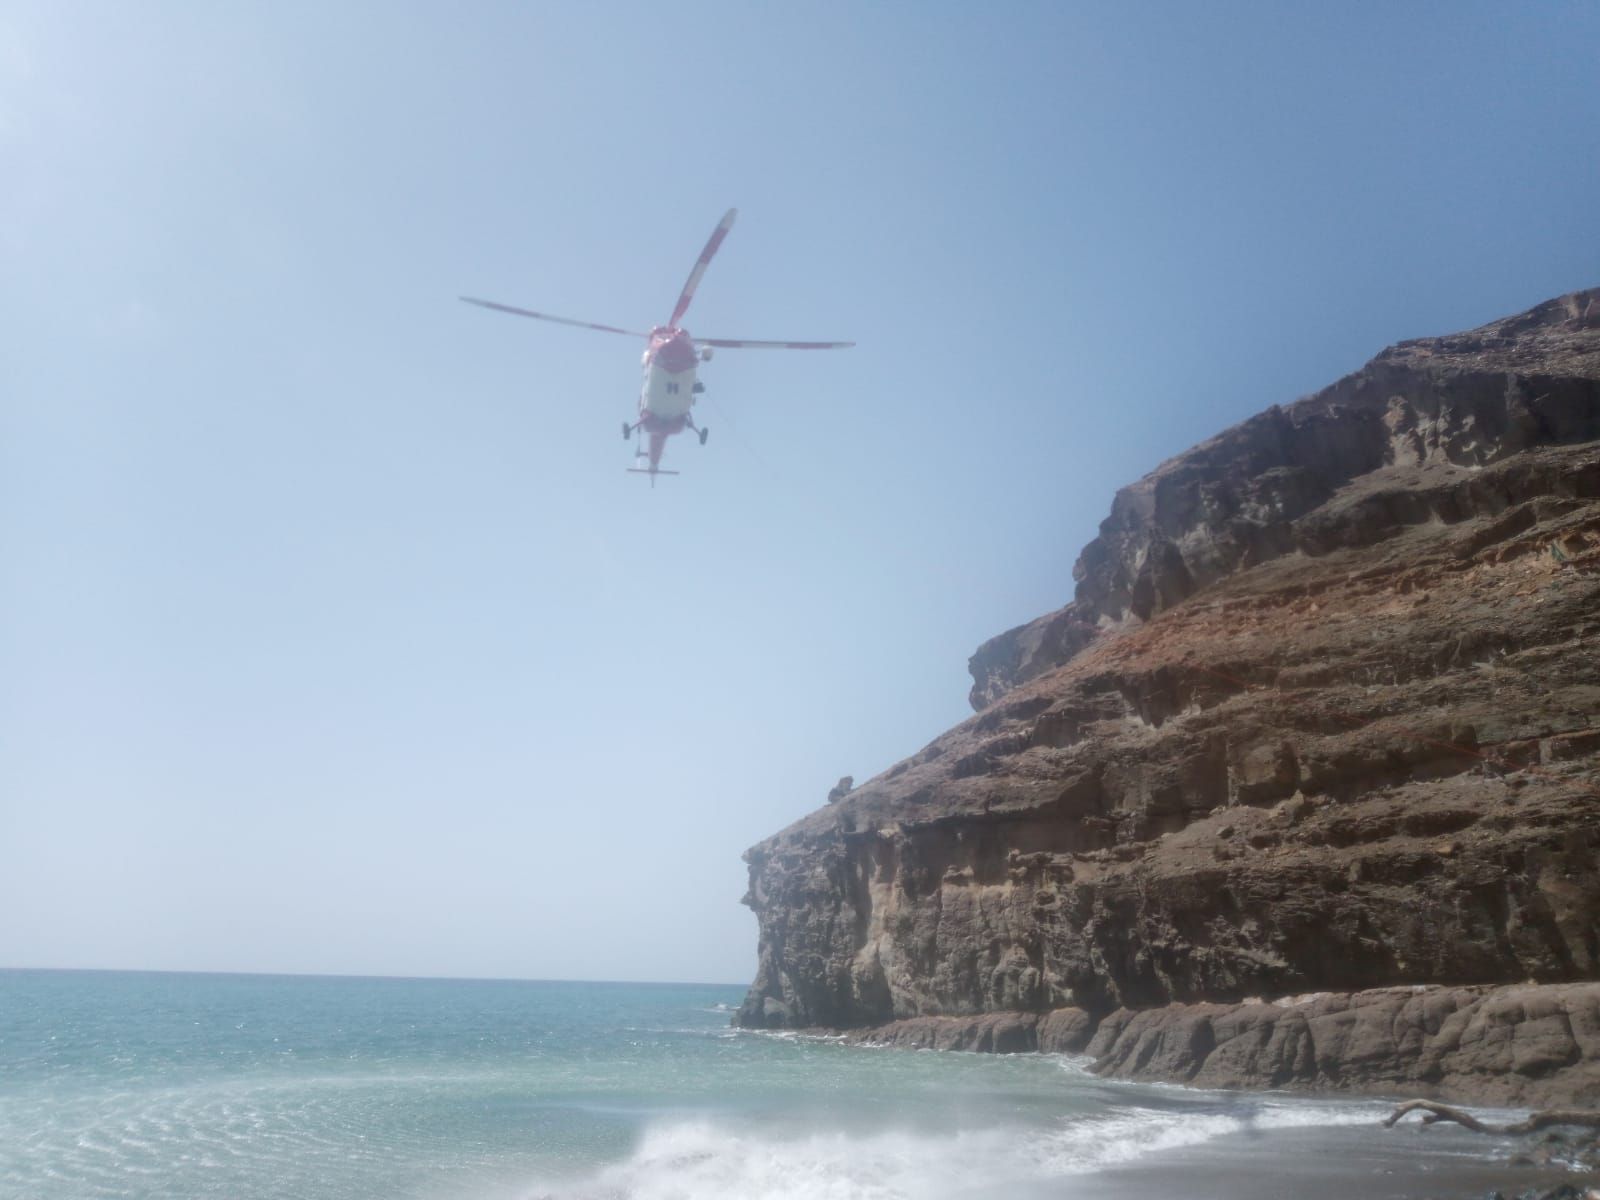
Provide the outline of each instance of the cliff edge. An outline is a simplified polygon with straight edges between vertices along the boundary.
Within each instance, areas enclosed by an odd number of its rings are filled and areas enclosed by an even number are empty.
[[[1194,1079],[1230,1038],[1270,1039],[1303,995],[1324,992],[1318,1017],[1368,1008],[1396,1027],[1380,995],[1436,996],[1405,1071],[1455,1012],[1509,1013],[1495,985],[1568,985],[1561,994],[1517,1002],[1569,1035],[1528,1077],[1569,1083],[1494,1093],[1510,1097],[1600,1093],[1600,608],[1600,288],[1459,335],[1401,343],[1318,394],[1258,415],[1169,461],[1121,493],[1075,568],[1076,598],[1063,609],[987,642],[972,658],[974,716],[846,796],[749,850],[750,893],[761,931],[759,973],[737,1020],[747,1027],[869,1028],[913,1018],[987,1017],[1072,1025],[1110,1073]],[[1338,1085],[1338,1063],[1306,1050],[1315,1069],[1279,1081]],[[1450,1070],[1439,1049],[1433,1080],[1489,1074]],[[1231,1081],[1269,1083],[1267,1067]]]

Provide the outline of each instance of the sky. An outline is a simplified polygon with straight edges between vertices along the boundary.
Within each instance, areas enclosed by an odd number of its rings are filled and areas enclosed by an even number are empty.
[[[1239,419],[1323,387],[1395,341],[1465,329],[1600,280],[1600,7],[1592,3],[1084,4],[191,3],[0,3],[0,966],[747,982],[757,953],[741,852],[821,804],[840,775],[865,781],[968,715],[966,659],[981,641],[1071,600],[1071,565],[1122,485]],[[626,473],[641,346],[617,336],[521,320],[457,303],[462,294],[635,329],[665,321],[701,245],[728,206],[741,210],[684,323],[702,337],[856,340],[840,353],[722,352],[702,370],[707,446],[674,439],[658,487]]]

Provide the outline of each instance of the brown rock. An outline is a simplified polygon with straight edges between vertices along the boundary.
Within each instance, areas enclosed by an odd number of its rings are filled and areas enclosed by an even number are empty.
[[[1040,1019],[1037,1028],[1038,1049],[1043,1053],[1081,1054],[1087,1046],[1094,1030],[1095,1024],[1090,1014],[1081,1008],[1065,1007],[1046,1012]]]
[[[1506,1077],[1508,1094],[1589,1062],[1593,1006],[1529,1012],[1466,1003],[1482,986],[1600,980],[1600,328],[1573,319],[1600,297],[1596,290],[1464,334],[1399,345],[1319,394],[1260,415],[1169,461],[1118,495],[1099,535],[1080,556],[1073,604],[986,644],[974,659],[974,700],[983,710],[907,760],[750,850],[750,902],[762,926],[759,974],[738,1020],[748,1026],[857,1028],[924,1014],[1045,1013],[1074,1006],[1100,1019],[1088,1050],[1137,1075],[1358,1085],[1415,1068],[1419,1083]],[[1246,999],[1321,991],[1344,996],[1284,1007]],[[1213,1005],[1167,1020],[1118,1013],[1174,1005]]]
[[[896,1046],[901,1048],[964,1051],[991,1053],[1024,1053],[1038,1049],[1037,1027],[1041,1018],[1031,1013],[999,1012],[962,1017],[954,1016],[929,1016],[908,1018],[871,1029],[852,1031],[846,1039],[859,1044]]]
[[[1111,1028],[1104,1023],[1091,1045],[1095,1072],[1123,1078],[1180,1080],[1207,1087],[1345,1089],[1373,1093],[1451,1094],[1482,1103],[1529,1105],[1594,1105],[1600,1098],[1600,983],[1465,989],[1438,988],[1386,989],[1235,1006],[1173,1005],[1130,1014]]]
[[[1413,987],[1311,995],[1237,1004],[1176,1004],[1141,1010],[1118,1009],[1098,1021],[1079,1007],[1062,1008],[1043,1015],[1019,1013],[915,1017],[847,1035],[851,1042],[909,1048],[1002,1052],[1088,1053],[1096,1073],[1130,1080],[1186,1082],[1202,1088],[1340,1089],[1375,1094],[1451,1095],[1478,1103],[1538,1106],[1593,1106],[1600,1103],[1600,983],[1465,988]]]

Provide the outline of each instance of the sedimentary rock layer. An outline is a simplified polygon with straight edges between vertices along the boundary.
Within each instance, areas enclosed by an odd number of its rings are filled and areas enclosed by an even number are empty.
[[[1574,982],[1600,977],[1600,291],[1568,297],[1468,334],[1401,344],[1320,394],[1258,416],[1177,457],[1122,493],[1077,567],[1077,598],[1067,608],[986,644],[973,659],[975,716],[893,768],[751,850],[749,901],[761,921],[760,971],[738,1020],[748,1026],[860,1028],[907,1017],[1082,1009],[1102,1028],[1115,1010],[1403,986]]]
[[[1171,460],[1118,494],[1097,538],[1082,551],[1074,569],[1078,595],[1064,608],[989,640],[971,657],[972,706],[980,711],[1017,685],[1066,663],[1105,629],[1161,612],[1232,573],[1286,554],[1318,555],[1335,546],[1370,542],[1378,524],[1413,524],[1420,515],[1400,498],[1409,481],[1380,475],[1387,468],[1431,463],[1473,468],[1508,458],[1531,446],[1581,442],[1599,437],[1593,387],[1600,367],[1600,288],[1547,302],[1534,310],[1467,333],[1401,343],[1383,352],[1363,370],[1296,404],[1270,409]],[[1309,522],[1305,518],[1367,475],[1374,486],[1353,489],[1356,512],[1336,508]]]

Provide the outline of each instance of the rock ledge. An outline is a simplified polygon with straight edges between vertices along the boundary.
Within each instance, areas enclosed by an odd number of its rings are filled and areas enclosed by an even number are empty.
[[[1177,1004],[1142,1010],[1117,1009],[1097,1021],[1080,1008],[1064,1008],[1045,1013],[993,1013],[967,1017],[915,1017],[848,1034],[846,1040],[860,1044],[999,1053],[1039,1052],[1089,1055],[1094,1073],[1120,1079],[1185,1083],[1206,1088],[1341,1090],[1374,1094],[1443,1095],[1479,1105],[1600,1106],[1600,982],[1562,985],[1452,988],[1422,986],[1307,995],[1233,1004]]]

